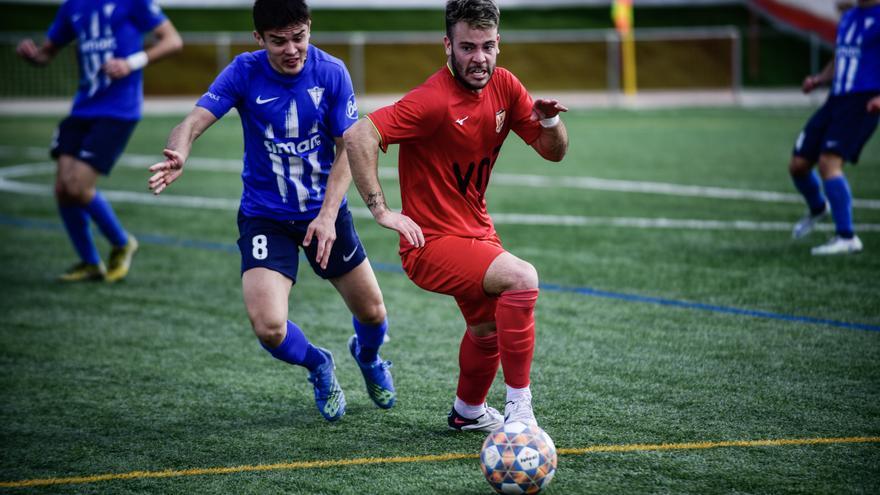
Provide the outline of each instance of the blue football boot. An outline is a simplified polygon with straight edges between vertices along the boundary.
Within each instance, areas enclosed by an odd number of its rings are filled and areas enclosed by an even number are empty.
[[[325,363],[321,365],[313,371],[309,373],[308,379],[314,386],[314,393],[316,405],[318,409],[325,419],[332,422],[337,420],[345,414],[345,409],[346,403],[343,391],[334,373],[335,367],[332,355],[328,350],[321,348],[317,348],[326,358]]]
[[[389,369],[393,364],[389,361],[384,361],[377,359],[374,363],[368,364],[364,364],[358,359],[359,347],[358,340],[356,335],[352,335],[348,342],[349,349],[354,359],[358,365],[362,373],[369,396],[378,407],[385,409],[392,408],[396,401],[396,392],[393,384],[393,380]]]

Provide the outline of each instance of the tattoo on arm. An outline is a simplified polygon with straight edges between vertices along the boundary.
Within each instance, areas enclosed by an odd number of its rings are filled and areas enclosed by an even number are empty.
[[[370,210],[374,210],[376,208],[387,208],[383,193],[380,191],[375,191],[366,194],[365,198],[364,198],[367,206]]]

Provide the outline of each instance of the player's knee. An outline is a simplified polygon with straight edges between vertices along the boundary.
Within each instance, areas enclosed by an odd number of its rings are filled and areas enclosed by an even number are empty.
[[[827,154],[820,155],[819,166],[818,166],[820,175],[823,180],[828,180],[843,174],[843,159],[837,155]]]
[[[511,273],[510,281],[506,290],[525,290],[538,288],[539,280],[537,270],[530,263],[520,260],[515,269]]]
[[[54,189],[54,194],[56,199],[59,204],[64,206],[69,205],[74,203],[73,199],[67,193],[67,191],[61,181],[56,181]]]
[[[271,348],[275,348],[282,343],[286,335],[286,320],[256,316],[251,318],[252,329],[261,343]]]
[[[810,173],[812,169],[812,165],[809,161],[804,158],[797,156],[792,156],[791,160],[789,164],[789,171],[790,175],[795,177],[804,176]]]
[[[359,322],[368,325],[379,325],[384,322],[387,316],[386,310],[384,303],[380,302],[375,304],[370,304],[359,310],[355,316]]]
[[[94,187],[76,179],[67,177],[60,177],[56,182],[56,197],[61,202],[65,204],[74,204],[85,205],[89,203],[94,196],[95,192]]]

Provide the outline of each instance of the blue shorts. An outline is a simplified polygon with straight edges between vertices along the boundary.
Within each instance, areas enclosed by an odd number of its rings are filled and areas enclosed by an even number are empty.
[[[868,101],[879,93],[855,93],[843,95],[830,96],[821,108],[814,113],[798,137],[792,153],[815,163],[822,153],[832,153],[840,156],[846,161],[856,164],[862,149],[877,127],[880,116],[876,113],[869,113],[866,108]]]
[[[56,159],[62,154],[71,156],[86,163],[103,175],[109,174],[116,161],[123,151],[137,124],[138,120],[123,120],[111,118],[86,118],[70,116],[60,122],[53,137],[51,149],[51,156]]]
[[[327,269],[323,269],[316,263],[317,239],[313,237],[309,248],[302,245],[310,220],[285,221],[259,217],[247,217],[239,211],[238,222],[240,237],[237,242],[241,253],[241,272],[258,267],[267,268],[285,275],[296,283],[299,260],[299,248],[303,249],[306,258],[317,275],[324,279],[332,279],[346,274],[358,266],[366,257],[366,253],[355,230],[351,214],[345,205],[339,211],[335,225],[337,237],[332,247]]]

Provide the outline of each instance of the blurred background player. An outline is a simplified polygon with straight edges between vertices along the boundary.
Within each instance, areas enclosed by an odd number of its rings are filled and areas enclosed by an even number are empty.
[[[806,215],[794,225],[793,236],[797,240],[810,233],[818,222],[830,212],[835,223],[836,233],[829,241],[810,250],[813,255],[826,255],[856,253],[863,249],[862,243],[854,231],[852,216],[852,194],[843,169],[844,162],[857,163],[862,149],[878,125],[880,102],[877,97],[880,92],[880,0],[859,0],[855,7],[844,12],[838,25],[834,59],[818,74],[807,76],[803,83],[803,92],[808,93],[819,86],[831,83],[831,91],[824,105],[815,112],[797,138],[789,168],[794,184],[806,200],[808,207]],[[818,176],[813,169],[817,163],[819,172]]]
[[[98,174],[108,175],[124,149],[140,118],[143,100],[143,67],[182,49],[182,40],[174,27],[153,0],[67,0],[61,5],[43,43],[39,47],[30,39],[21,40],[16,53],[38,67],[48,64],[64,45],[76,40],[79,69],[79,83],[70,115],[59,124],[51,145],[51,155],[57,162],[55,193],[61,218],[80,261],[59,277],[61,281],[104,280],[111,282],[123,279],[129,271],[131,260],[138,247],[136,239],[124,229],[109,203],[96,188]],[[90,228],[91,218],[112,245],[107,267],[101,262]],[[147,49],[143,50],[143,34],[152,32],[157,42]]]
[[[455,401],[447,419],[452,429],[490,431],[506,420],[536,423],[531,404],[530,373],[535,337],[534,309],[538,296],[538,274],[533,266],[504,250],[486,209],[485,194],[491,170],[511,129],[546,159],[559,162],[567,152],[567,130],[557,114],[567,109],[554,100],[533,100],[518,79],[502,67],[497,69],[499,9],[492,0],[450,0],[446,5],[446,35],[444,43],[448,64],[396,103],[373,112],[346,132],[345,139],[355,185],[379,224],[400,233],[400,253],[406,273],[420,288],[454,296],[467,324],[459,355],[460,374]],[[387,205],[377,175],[378,150],[400,142],[399,169],[403,213],[392,212]],[[508,392],[504,416],[486,404],[486,398],[500,362]]]
[[[352,179],[342,135],[357,120],[358,114],[350,76],[343,62],[309,44],[311,23],[308,6],[301,0],[257,0],[253,6],[254,36],[262,50],[239,55],[223,70],[187,117],[171,133],[164,153],[166,160],[150,167],[149,186],[157,195],[180,176],[194,140],[233,107],[239,111],[244,133],[243,191],[238,218],[243,294],[253,330],[266,350],[281,361],[308,368],[319,412],[331,422],[345,414],[345,396],[335,376],[333,357],[329,351],[311,344],[299,326],[288,320],[288,298],[297,275],[300,244],[315,273],[333,284],[352,312],[355,334],[349,340],[349,348],[361,370],[371,399],[381,408],[393,407],[396,397],[388,362],[380,360],[378,352],[387,328],[386,312],[380,288],[353,225],[345,194]]]

